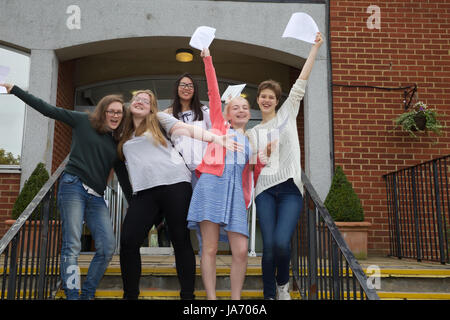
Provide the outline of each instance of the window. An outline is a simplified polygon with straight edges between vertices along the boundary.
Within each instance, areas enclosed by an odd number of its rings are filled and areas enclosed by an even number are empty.
[[[101,83],[76,89],[75,110],[82,111],[92,110],[99,100],[106,95],[118,93],[122,95],[127,102],[131,99],[133,91],[141,89],[150,89],[155,93],[158,99],[158,106],[160,110],[166,109],[172,101],[173,90],[173,86],[178,76],[156,76],[152,78],[118,80]],[[256,98],[257,86],[249,84],[247,84],[242,93],[250,103],[251,107],[251,118],[246,128],[249,129],[259,123],[262,119],[260,110],[256,102]],[[207,85],[204,77],[193,76],[198,83],[200,100],[203,104],[208,105]],[[229,85],[239,84],[242,82],[236,82],[232,80],[218,79],[219,90],[222,94]],[[287,96],[286,94],[283,94],[279,105],[283,103]]]
[[[25,105],[22,101],[12,95],[0,94],[0,166],[4,165],[19,164],[20,160],[22,144],[24,119]],[[30,60],[29,55],[16,50],[2,46],[0,46],[0,65],[5,66],[9,68],[9,73],[4,82],[14,84],[20,86],[23,90],[28,90]]]

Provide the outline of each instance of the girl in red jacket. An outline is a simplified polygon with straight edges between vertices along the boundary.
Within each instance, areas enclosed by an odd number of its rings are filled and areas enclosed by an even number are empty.
[[[244,134],[245,127],[250,118],[250,106],[247,100],[241,97],[234,98],[226,106],[224,114],[222,114],[221,101],[215,72],[208,49],[204,49],[201,54],[204,61],[210,105],[211,131],[219,135],[228,135],[235,134],[234,139],[244,146],[244,150],[235,152],[226,150],[220,146],[209,144],[202,162],[196,169],[196,174],[200,177],[193,192],[187,220],[189,229],[200,229],[202,240],[202,250],[201,267],[203,283],[209,300],[216,300],[216,257],[220,228],[224,228],[227,234],[232,253],[231,278],[231,299],[236,300],[240,299],[241,293],[246,271],[248,256],[248,234],[247,215],[246,211],[249,204],[252,186],[250,166],[249,164],[252,153],[248,139]]]

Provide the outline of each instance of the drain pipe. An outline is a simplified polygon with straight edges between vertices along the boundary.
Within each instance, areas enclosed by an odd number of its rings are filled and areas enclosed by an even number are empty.
[[[335,176],[334,175],[335,162],[334,151],[334,122],[333,117],[334,119],[333,110],[333,88],[332,69],[331,42],[330,19],[330,0],[326,0],[326,5],[327,37],[327,53],[328,69],[327,67],[329,91],[328,95],[329,107],[329,115],[330,113],[329,121],[330,143],[330,160],[332,164],[331,169],[331,177]]]

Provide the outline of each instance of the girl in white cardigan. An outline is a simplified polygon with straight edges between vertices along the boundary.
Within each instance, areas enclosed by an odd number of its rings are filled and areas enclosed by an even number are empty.
[[[291,90],[287,99],[276,113],[275,109],[279,102],[281,94],[281,86],[273,80],[264,81],[259,85],[257,95],[257,102],[262,114],[262,122],[247,132],[252,148],[257,150],[271,141],[278,140],[278,147],[273,150],[267,164],[260,173],[255,189],[255,203],[263,240],[263,252],[262,263],[264,294],[264,299],[290,300],[289,285],[290,241],[298,221],[303,204],[303,184],[301,178],[300,147],[297,130],[296,120],[299,110],[301,100],[305,92],[305,87],[318,51],[323,42],[322,36],[318,32],[314,44],[298,78]]]

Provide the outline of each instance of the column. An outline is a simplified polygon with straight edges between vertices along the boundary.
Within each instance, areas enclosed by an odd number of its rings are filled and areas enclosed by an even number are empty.
[[[26,105],[24,125],[24,131],[22,147],[21,162],[22,175],[21,176],[21,189],[39,162],[43,162],[46,166],[47,170],[51,175],[51,167],[53,144],[54,120],[45,117],[30,107]],[[30,71],[29,92],[49,103],[55,105],[56,101],[58,70],[58,59],[53,50],[32,50],[30,57]]]
[[[305,107],[304,113],[305,125],[305,172],[316,190],[322,201],[324,201],[328,193],[331,184],[332,176],[332,147],[331,109],[331,102],[329,98],[329,91],[330,89],[328,79],[328,63],[326,59],[320,59],[318,55],[312,70],[306,89],[305,99],[304,103]]]

